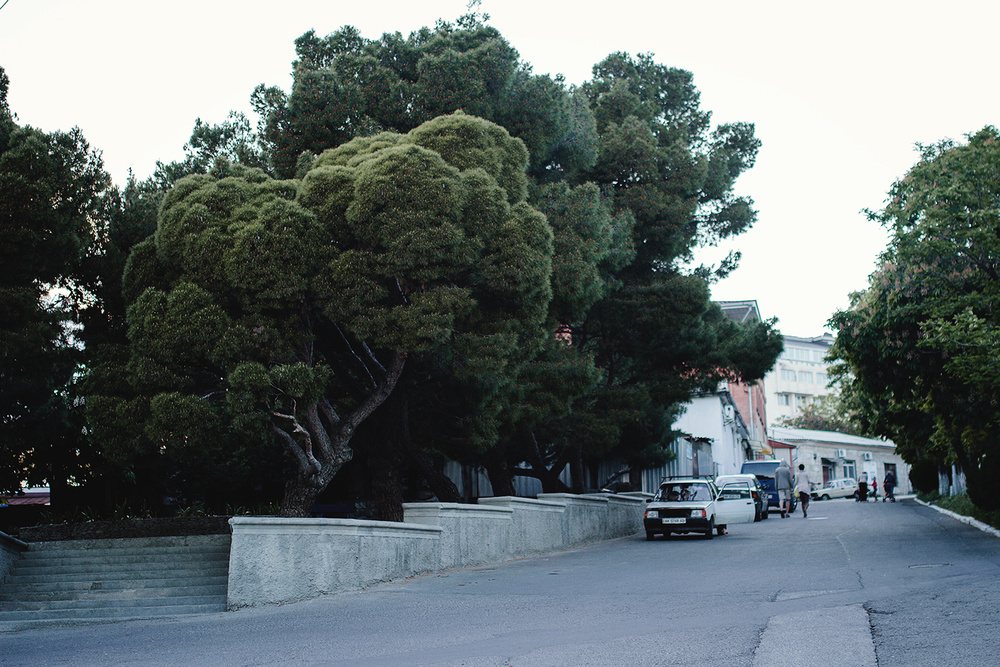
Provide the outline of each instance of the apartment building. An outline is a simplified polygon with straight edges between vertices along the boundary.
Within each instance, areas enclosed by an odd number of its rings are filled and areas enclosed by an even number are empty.
[[[775,425],[783,419],[798,416],[804,408],[818,398],[830,393],[828,371],[829,365],[825,358],[834,341],[832,334],[826,333],[819,337],[803,338],[784,335],[784,350],[775,367],[765,378],[764,383],[767,406],[767,416],[769,425]]]

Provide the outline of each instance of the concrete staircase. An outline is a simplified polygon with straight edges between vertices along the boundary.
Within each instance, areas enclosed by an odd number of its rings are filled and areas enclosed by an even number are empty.
[[[39,625],[131,620],[199,613],[213,613],[226,611],[231,535],[200,535],[190,536],[33,542],[13,566],[0,587],[0,631],[10,631]]]

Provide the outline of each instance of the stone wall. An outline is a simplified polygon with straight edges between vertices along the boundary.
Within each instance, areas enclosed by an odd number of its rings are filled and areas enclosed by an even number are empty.
[[[596,495],[543,494],[538,500],[512,497],[482,498],[478,504],[438,503],[405,503],[403,523],[339,519],[293,519],[269,517],[235,517],[230,520],[232,528],[228,603],[229,609],[292,602],[331,593],[362,589],[371,585],[431,572],[524,557],[642,532],[643,498],[638,495]]]

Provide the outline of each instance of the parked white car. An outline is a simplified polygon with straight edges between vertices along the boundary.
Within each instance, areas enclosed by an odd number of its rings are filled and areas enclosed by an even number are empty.
[[[811,498],[819,500],[827,500],[832,498],[853,497],[857,491],[857,481],[852,478],[832,479],[825,485],[811,491]]]
[[[725,534],[727,524],[750,523],[754,521],[755,508],[749,480],[736,480],[727,482],[720,488],[710,479],[686,477],[671,477],[664,479],[655,497],[650,500],[644,516],[644,525],[647,539],[652,541],[658,533],[668,537],[671,533],[702,533],[706,539],[712,539],[714,532]]]
[[[718,476],[715,481],[717,487],[722,488],[726,483],[736,481],[747,481],[750,486],[755,505],[755,512],[754,521],[758,521],[769,518],[769,498],[767,493],[756,476],[752,474],[732,474]]]

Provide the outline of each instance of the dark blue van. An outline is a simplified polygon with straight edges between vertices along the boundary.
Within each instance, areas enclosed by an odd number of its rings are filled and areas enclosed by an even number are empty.
[[[746,461],[742,464],[741,473],[746,474],[752,474],[756,476],[762,487],[768,495],[768,505],[780,508],[780,502],[775,484],[775,472],[781,461],[774,459],[768,460],[760,460]],[[790,511],[793,513],[797,506],[797,501],[794,492],[791,497],[791,504]]]

